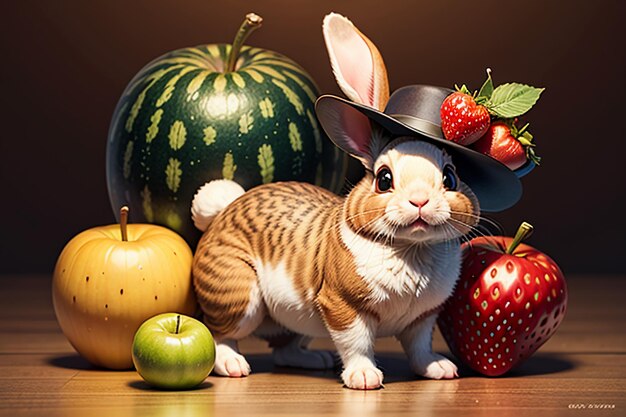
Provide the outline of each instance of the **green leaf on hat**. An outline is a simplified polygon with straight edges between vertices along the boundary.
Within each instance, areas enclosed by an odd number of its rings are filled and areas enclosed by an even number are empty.
[[[517,83],[509,83],[498,86],[494,89],[490,99],[486,105],[490,113],[498,117],[505,118],[511,118],[519,116],[529,111],[539,98],[540,94],[544,91],[544,88],[539,88]]]

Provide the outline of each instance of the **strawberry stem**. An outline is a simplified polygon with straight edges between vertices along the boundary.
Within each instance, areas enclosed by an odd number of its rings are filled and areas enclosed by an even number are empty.
[[[526,123],[522,128],[518,130],[518,135],[522,135],[527,129],[529,127],[529,123]]]
[[[459,92],[464,93],[462,94],[473,95],[464,83],[460,88],[456,83],[455,85],[455,89]]]
[[[526,149],[527,158],[531,160],[533,162],[538,166],[539,166],[542,158],[536,154],[533,148],[532,147],[536,145],[532,144],[528,147]]]
[[[523,222],[519,227],[517,232],[513,240],[508,247],[505,254],[513,254],[518,245],[533,232],[533,226],[527,222]]]

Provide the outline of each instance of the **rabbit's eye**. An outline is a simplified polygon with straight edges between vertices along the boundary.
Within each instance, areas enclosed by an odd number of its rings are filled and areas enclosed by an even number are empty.
[[[443,186],[448,190],[453,191],[457,189],[458,181],[456,173],[454,169],[451,165],[446,165],[443,170]]]
[[[376,192],[385,192],[389,190],[393,187],[393,177],[391,171],[386,167],[382,167],[378,172],[376,176]]]

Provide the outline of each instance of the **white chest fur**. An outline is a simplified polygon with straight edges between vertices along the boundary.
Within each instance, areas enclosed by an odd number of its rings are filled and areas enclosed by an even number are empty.
[[[261,296],[271,318],[284,327],[298,333],[313,337],[329,337],[328,332],[312,301],[314,297],[313,291],[309,290],[306,294],[297,291],[294,282],[294,277],[288,273],[283,262],[273,266],[266,264],[259,260],[255,264]]]
[[[427,245],[400,247],[392,247],[367,239],[356,234],[344,223],[341,227],[341,236],[344,243],[354,257],[358,273],[366,282],[371,290],[371,306],[379,314],[380,320],[376,336],[389,336],[397,334],[421,315],[437,307],[449,297],[459,276],[461,260],[461,249],[458,241],[449,241],[432,245]]]

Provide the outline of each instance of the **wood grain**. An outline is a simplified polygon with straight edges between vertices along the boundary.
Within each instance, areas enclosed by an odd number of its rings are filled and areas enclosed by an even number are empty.
[[[566,318],[556,335],[525,363],[506,377],[484,378],[462,368],[460,380],[434,381],[415,378],[408,369],[406,360],[396,340],[382,339],[377,342],[377,358],[386,373],[385,389],[361,393],[343,388],[335,372],[313,372],[288,369],[274,369],[265,343],[252,339],[245,340],[241,346],[252,364],[253,374],[245,379],[229,379],[211,376],[196,390],[181,392],[154,391],[133,371],[116,372],[94,368],[75,353],[58,328],[51,303],[50,278],[43,276],[1,276],[0,299],[0,416],[190,416],[314,416],[434,415],[438,416],[475,415],[499,416],[540,414],[626,416],[626,328],[625,277],[581,276],[567,277],[570,291],[570,303]],[[434,349],[446,354],[447,349],[440,335],[435,334]],[[314,348],[332,348],[328,340],[315,340]]]

